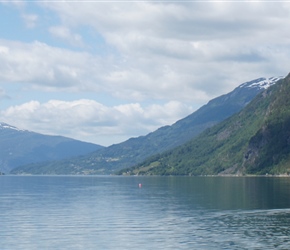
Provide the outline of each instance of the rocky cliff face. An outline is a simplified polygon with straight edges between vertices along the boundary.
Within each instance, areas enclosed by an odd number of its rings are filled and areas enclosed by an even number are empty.
[[[282,171],[289,172],[288,167],[290,156],[290,100],[289,96],[290,92],[290,78],[288,75],[283,82],[276,87],[275,92],[271,98],[271,103],[268,108],[265,116],[263,125],[251,139],[249,142],[248,150],[245,156],[244,166],[246,167],[248,173],[252,173],[257,172],[263,174],[270,172],[274,169],[277,171]]]

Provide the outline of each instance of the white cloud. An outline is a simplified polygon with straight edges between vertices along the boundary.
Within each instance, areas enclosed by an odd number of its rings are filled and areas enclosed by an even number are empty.
[[[123,61],[113,57],[102,58],[85,52],[76,52],[65,49],[52,47],[40,42],[26,43],[15,42],[0,40],[1,51],[0,56],[0,66],[1,64],[0,80],[9,82],[22,83],[27,88],[38,89],[42,91],[54,91],[65,90],[71,92],[93,91],[97,93],[104,92],[121,99],[137,101],[148,99],[161,99],[167,101],[181,98],[190,102],[193,98],[198,102],[202,104],[209,98],[203,90],[198,90],[193,87],[194,79],[199,75],[192,75],[187,72],[192,65],[166,63],[166,59],[160,59],[158,64],[146,59],[139,63],[137,58],[135,67]]]
[[[75,46],[79,46],[80,47],[84,46],[84,44],[81,35],[73,33],[66,27],[62,26],[54,26],[49,28],[49,31],[52,35],[64,40]]]
[[[280,69],[275,68],[272,74],[280,75],[288,73],[289,58],[289,43],[290,35],[285,24],[290,22],[290,5],[281,3],[247,2],[199,2],[189,3],[169,2],[155,3],[151,1],[146,2],[110,3],[69,4],[57,3],[45,6],[56,11],[67,26],[73,27],[86,25],[92,27],[110,44],[115,47],[120,54],[126,61],[121,67],[121,72],[126,72],[125,82],[140,76],[147,82],[140,81],[140,85],[148,84],[149,80],[155,86],[161,84],[168,85],[168,76],[161,70],[165,67],[170,67],[172,75],[178,77],[170,79],[169,83],[177,85],[183,84],[192,95],[198,85],[198,91],[208,92],[211,83],[219,79],[214,85],[220,85],[220,94],[233,88],[240,81],[245,81],[254,77],[262,76],[270,73],[268,69],[272,64],[272,60],[278,61],[281,55],[276,51],[277,47],[285,46],[285,56],[280,64]],[[248,77],[239,77],[241,70],[248,73]],[[204,87],[200,88],[201,80]],[[176,91],[173,89],[168,88],[169,91]],[[208,98],[213,97],[211,92]]]
[[[57,100],[51,100],[45,103],[41,103],[37,101],[31,101],[21,105],[13,106],[1,111],[1,120],[22,129],[26,129],[46,134],[57,134],[105,145],[109,145],[128,138],[146,134],[164,125],[170,124],[183,117],[192,111],[192,107],[187,106],[177,101],[169,102],[163,105],[151,105],[143,107],[138,103],[133,103],[109,107],[92,100],[82,99],[69,102]]]
[[[170,124],[190,113],[194,109],[217,96],[228,92],[243,82],[259,77],[279,76],[288,74],[290,62],[290,33],[286,24],[290,23],[290,7],[289,3],[251,2],[168,2],[96,2],[58,1],[48,2],[37,2],[37,8],[43,8],[45,15],[52,12],[55,21],[50,22],[51,16],[27,15],[26,20],[30,21],[30,27],[37,27],[36,22],[47,28],[49,35],[67,42],[68,48],[60,48],[36,36],[33,43],[0,39],[0,82],[12,84],[17,83],[27,93],[31,90],[50,95],[46,100],[53,99],[53,93],[80,94],[76,102],[51,101],[47,102],[40,99],[35,102],[22,101],[22,105],[14,105],[7,109],[1,111],[7,122],[23,124],[29,129],[47,133],[54,133],[96,141],[114,142],[151,131],[160,126]],[[105,95],[114,100],[114,104],[105,103],[82,99],[85,91],[97,96]],[[31,13],[22,6],[21,13]],[[88,35],[83,29],[94,35]],[[88,40],[95,36],[97,40]]]
[[[15,42],[0,40],[1,49],[0,56],[0,66],[1,64],[0,80],[10,82],[20,82],[26,84],[32,88],[50,89],[53,90],[67,89],[72,91],[75,89],[79,90],[92,87],[91,83],[99,79],[98,78],[97,74],[92,73],[103,71],[100,60],[84,52],[74,52],[69,50],[48,46],[47,44],[36,41],[30,44],[26,43]]]

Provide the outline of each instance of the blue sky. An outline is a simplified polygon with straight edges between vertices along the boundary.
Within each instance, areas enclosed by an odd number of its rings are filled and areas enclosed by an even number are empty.
[[[46,134],[66,136],[107,146],[130,138],[146,134],[164,125],[169,125],[186,116],[215,97],[230,91],[242,83],[259,77],[286,76],[290,70],[290,2],[252,1],[52,1],[0,1],[0,102],[1,122],[5,122],[20,128]]]

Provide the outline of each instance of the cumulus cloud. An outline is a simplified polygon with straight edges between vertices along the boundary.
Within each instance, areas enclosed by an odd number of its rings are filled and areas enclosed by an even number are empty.
[[[0,66],[1,64],[0,80],[10,82],[18,82],[26,84],[34,88],[40,88],[44,90],[48,89],[55,90],[67,89],[73,91],[74,89],[78,90],[92,87],[91,83],[99,80],[98,75],[93,73],[104,71],[100,61],[87,53],[83,52],[75,52],[65,49],[48,46],[47,44],[36,41],[32,43],[11,42],[11,41],[0,40]]]
[[[78,100],[73,102],[57,101],[26,101],[21,105],[14,105],[0,112],[7,122],[23,124],[26,128],[40,132],[62,134],[87,140],[114,142],[149,132],[161,126],[170,124],[215,97],[228,92],[243,82],[260,77],[280,76],[288,74],[290,62],[290,33],[286,24],[290,22],[290,5],[282,2],[217,1],[195,2],[150,1],[114,2],[42,1],[37,3],[37,8],[43,9],[45,14],[53,14],[55,18],[53,23],[46,23],[52,16],[26,15],[27,24],[37,29],[36,22],[41,23],[49,35],[67,42],[67,47],[60,47],[36,38],[32,43],[0,39],[0,82],[16,84],[27,90],[39,91],[48,95],[58,92],[69,94],[78,93]],[[84,92],[99,96],[104,95],[114,100],[115,106],[82,98]],[[87,29],[92,35],[80,32]],[[24,6],[21,13],[32,13],[26,11]]]
[[[192,111],[192,107],[183,104],[177,101],[173,101],[160,105],[150,105],[143,107],[138,103],[132,103],[114,106],[106,106],[93,100],[81,99],[80,100],[72,101],[51,100],[45,103],[41,103],[38,101],[31,101],[21,105],[13,106],[1,111],[1,116],[3,121],[21,128],[48,134],[62,135],[82,140],[89,141],[105,145],[109,145],[118,141],[120,142],[128,138],[146,134],[164,125],[170,124],[186,115]]]
[[[122,66],[122,71],[127,71],[127,76],[137,77],[133,72],[142,71],[144,79],[149,80],[156,86],[156,78],[160,84],[167,84],[168,77],[162,69],[170,66],[172,75],[178,75],[177,79],[170,79],[172,85],[186,85],[186,89],[198,90],[207,93],[210,84],[214,83],[221,92],[233,88],[237,82],[247,80],[240,71],[247,72],[249,78],[269,74],[268,68],[272,65],[272,60],[279,60],[280,55],[275,48],[283,46],[288,48],[283,52],[289,57],[289,42],[290,36],[284,23],[290,22],[290,5],[281,3],[247,2],[200,2],[188,3],[168,2],[156,3],[149,1],[147,2],[140,2],[116,4],[101,3],[79,4],[75,3],[69,4],[56,3],[46,6],[57,12],[67,25],[72,27],[86,25],[94,28],[105,40],[109,44],[115,47],[120,54],[126,61]],[[276,67],[273,73],[279,75],[288,73],[288,60],[283,56],[284,61],[280,63],[280,71]],[[204,87],[200,88],[201,81]]]
[[[147,59],[142,62],[143,68],[139,65],[134,67],[126,62],[111,57],[103,58],[92,55],[86,52],[78,52],[60,48],[53,47],[37,41],[31,43],[9,42],[11,41],[0,40],[0,65],[2,66],[0,74],[0,80],[10,82],[21,83],[25,84],[26,88],[36,88],[43,91],[56,91],[65,90],[71,92],[93,91],[97,93],[104,92],[121,99],[128,100],[141,101],[147,99],[161,99],[167,101],[174,99],[181,99],[189,101],[193,99],[200,103],[204,103],[209,97],[203,89],[196,89],[192,83],[194,78],[198,79],[198,74],[192,75],[189,69],[191,65],[173,65],[165,60],[160,60],[161,64],[156,64],[152,61]]]

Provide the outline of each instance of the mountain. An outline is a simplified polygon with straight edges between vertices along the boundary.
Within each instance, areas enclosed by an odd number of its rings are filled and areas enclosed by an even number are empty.
[[[22,165],[39,162],[57,160],[89,153],[102,148],[102,146],[90,143],[88,143],[64,137],[43,135],[25,130],[21,130],[16,127],[0,122],[0,172],[9,173],[13,169]]]
[[[190,115],[170,126],[162,127],[148,135],[130,139],[124,142],[101,149],[91,154],[77,158],[57,162],[53,162],[46,164],[25,166],[14,171],[16,174],[20,172],[38,174],[85,174],[89,173],[94,174],[109,174],[121,169],[132,166],[141,162],[148,157],[176,147],[185,143],[199,134],[206,129],[226,119],[246,106],[255,96],[266,88],[276,83],[281,77],[273,77],[271,78],[260,78],[244,83],[229,93],[216,98],[211,101]]]
[[[135,167],[121,171],[120,174],[171,175],[188,175],[247,174],[261,175],[270,174],[290,174],[290,168],[290,73],[285,79],[281,80],[271,87],[261,93],[248,105],[243,110],[224,121],[208,129],[198,136],[187,143],[177,148],[168,151],[162,154],[156,155]]]

